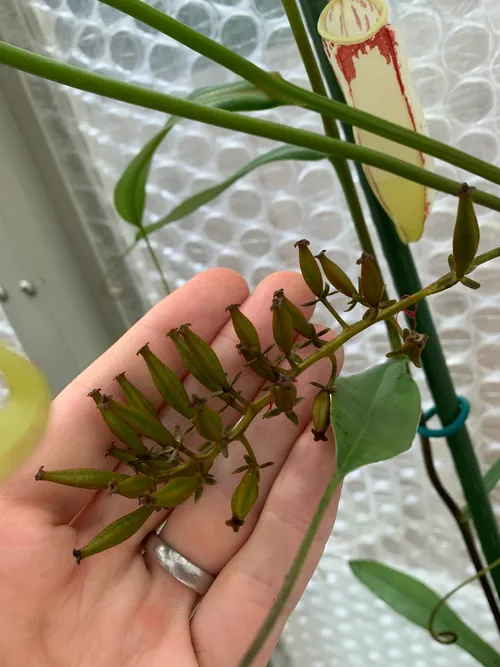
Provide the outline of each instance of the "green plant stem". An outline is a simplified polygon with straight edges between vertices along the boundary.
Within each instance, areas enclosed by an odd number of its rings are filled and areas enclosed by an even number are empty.
[[[474,581],[479,577],[482,577],[495,570],[500,564],[500,558],[497,559],[479,572],[468,578],[443,597],[436,606],[431,615],[429,622],[429,630],[433,638],[437,640],[440,643],[446,644],[455,643],[457,639],[456,633],[449,631],[436,632],[434,628],[434,624],[437,616],[440,610],[449,599],[451,597],[462,588]]]
[[[331,304],[326,297],[319,300],[322,301],[321,302],[333,316],[338,323],[345,331],[349,326],[343,319],[337,311]]]
[[[334,495],[342,479],[335,475],[330,481],[319,503],[290,570],[269,614],[242,660],[237,667],[250,667],[267,639],[271,633],[286,603],[289,599],[310,549],[311,545]]]
[[[441,176],[379,152],[318,134],[251,117],[213,108],[139,87],[73,67],[4,43],[0,41],[0,63],[13,67],[22,71],[82,90],[125,102],[212,125],[311,149],[341,158],[355,161],[375,167],[448,194],[454,195],[462,185],[458,182]],[[500,198],[477,189],[473,194],[474,201],[486,207],[500,212]]]
[[[373,115],[352,108],[274,77],[249,61],[209,38],[205,36],[140,0],[102,0],[100,1],[131,16],[214,61],[250,82],[272,96],[284,97],[293,103],[309,108],[319,113],[365,130],[428,154],[496,183],[500,185],[500,169],[489,163],[396,124],[381,119]]]
[[[161,280],[165,293],[168,296],[171,292],[167,281],[157,256],[153,249],[148,235],[145,235],[144,238],[148,251]]]
[[[434,463],[430,439],[424,436],[420,436],[424,461],[427,473],[432,485],[454,519],[461,534],[470,558],[479,577],[479,581],[482,588],[491,611],[498,630],[500,631],[500,609],[487,575],[481,573],[484,567],[481,557],[476,546],[475,539],[468,521],[464,521],[461,510],[444,486],[436,470]]]

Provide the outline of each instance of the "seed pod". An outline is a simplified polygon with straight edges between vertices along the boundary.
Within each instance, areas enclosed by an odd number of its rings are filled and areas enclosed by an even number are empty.
[[[274,383],[279,378],[279,374],[273,367],[269,361],[262,355],[257,355],[252,351],[245,348],[241,345],[237,345],[236,347],[238,351],[244,358],[247,361],[250,368],[261,377]]]
[[[173,371],[160,360],[150,349],[147,344],[139,350],[138,354],[142,356],[146,363],[150,374],[157,389],[164,400],[181,415],[188,419],[192,418],[192,412],[188,395],[182,384]]]
[[[422,366],[421,361],[421,355],[426,343],[428,339],[428,335],[419,333],[415,331],[410,332],[405,328],[404,338],[404,342],[401,348],[398,350],[387,353],[386,357],[390,358],[401,355],[407,356],[415,366],[419,368]]]
[[[457,217],[454,230],[453,241],[453,256],[455,263],[455,273],[458,278],[463,278],[470,266],[477,252],[480,239],[480,231],[472,199],[472,193],[475,188],[469,187],[465,182],[457,194],[459,198]]]
[[[196,490],[202,483],[201,479],[197,476],[185,476],[170,480],[159,490],[150,495],[146,496],[146,502],[149,507],[160,508],[170,508],[175,507],[185,502],[190,496],[194,494]]]
[[[259,353],[261,352],[261,347],[258,333],[252,322],[241,312],[239,304],[231,304],[225,309],[230,312],[230,314],[234,330],[241,344],[247,348]]]
[[[155,482],[152,478],[142,474],[138,474],[129,477],[123,480],[113,480],[109,483],[108,488],[109,494],[117,494],[129,498],[138,498],[145,495],[150,492],[155,488]]]
[[[138,462],[137,455],[114,445],[111,445],[106,452],[106,456],[111,456],[119,461],[129,465]]]
[[[197,364],[203,371],[206,374],[216,382],[221,389],[228,389],[229,386],[227,378],[220,361],[216,354],[209,344],[191,330],[189,325],[185,324],[180,327],[179,331],[185,342],[192,356],[195,360]]]
[[[292,412],[297,400],[297,391],[295,386],[289,378],[281,375],[279,381],[271,387],[270,391],[272,399],[278,409],[286,414]]]
[[[50,471],[45,471],[42,466],[37,473],[35,477],[37,481],[41,480],[54,482],[59,484],[86,489],[101,490],[107,489],[109,484],[114,481],[122,481],[128,479],[128,475],[115,472],[89,468],[71,469],[65,469]]]
[[[330,393],[325,390],[321,390],[316,396],[313,403],[312,412],[312,416],[314,428],[312,430],[314,437],[314,441],[327,441],[328,439],[325,434],[330,424]]]
[[[361,265],[361,274],[360,283],[362,296],[369,306],[376,308],[378,307],[382,298],[385,288],[382,277],[379,271],[373,256],[368,253],[363,252],[361,256],[357,261],[357,265]]]
[[[186,367],[190,372],[200,383],[213,392],[220,391],[219,385],[213,378],[208,375],[207,371],[202,368],[194,357],[178,329],[173,329],[166,335],[172,339]]]
[[[309,248],[309,241],[303,239],[294,244],[299,248],[299,263],[301,272],[305,282],[316,297],[321,297],[324,290],[324,284],[320,268],[317,262]]]
[[[115,437],[119,439],[124,444],[134,453],[140,455],[147,454],[148,450],[136,432],[110,411],[109,407],[103,399],[103,396],[99,390],[94,390],[88,394],[94,400],[108,427]]]
[[[274,298],[280,299],[285,309],[291,317],[293,329],[298,333],[306,338],[316,338],[316,332],[314,327],[307,319],[301,310],[286,297],[283,288],[274,292]]]
[[[350,298],[356,293],[356,289],[352,282],[345,272],[336,264],[326,256],[326,250],[322,250],[320,254],[316,256],[320,263],[326,278],[334,288],[346,296]]]
[[[283,299],[274,296],[271,308],[272,314],[272,323],[274,340],[281,351],[287,356],[291,355],[294,339],[294,332],[292,319],[290,314],[283,304]]]
[[[206,400],[195,395],[193,395],[191,404],[194,409],[194,422],[197,432],[204,438],[212,442],[218,442],[222,437],[222,429],[223,427],[222,420],[219,414],[206,405]]]
[[[72,550],[78,564],[85,558],[106,550],[119,544],[125,541],[134,535],[144,524],[153,512],[153,508],[147,507],[141,507],[133,512],[122,517],[109,525],[89,542],[84,548]]]
[[[142,392],[135,387],[128,379],[124,372],[115,377],[115,379],[119,384],[127,402],[130,406],[147,413],[156,418],[157,416],[157,412],[151,403]]]
[[[137,433],[154,441],[164,447],[178,448],[178,444],[174,437],[160,421],[158,417],[154,418],[150,415],[129,406],[122,404],[107,396],[103,397],[103,403],[110,412],[119,418]]]
[[[232,516],[230,520],[226,521],[226,525],[230,526],[234,532],[238,532],[239,528],[244,524],[244,521],[254,505],[258,497],[259,487],[259,472],[257,468],[253,467],[246,471],[242,479],[233,494],[231,504]]]

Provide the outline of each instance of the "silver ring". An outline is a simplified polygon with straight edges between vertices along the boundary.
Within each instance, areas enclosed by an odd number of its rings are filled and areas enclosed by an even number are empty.
[[[190,561],[171,547],[165,542],[154,532],[149,535],[144,543],[145,556],[147,561],[155,563],[176,579],[200,595],[205,595],[214,581],[214,577]]]

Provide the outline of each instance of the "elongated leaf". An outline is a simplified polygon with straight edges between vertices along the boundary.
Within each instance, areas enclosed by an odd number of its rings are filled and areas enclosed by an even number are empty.
[[[196,194],[185,200],[171,211],[168,215],[156,222],[144,228],[147,233],[151,233],[161,228],[170,223],[180,219],[190,214],[202,206],[211,201],[222,193],[238,180],[242,178],[252,171],[264,165],[269,163],[287,160],[297,160],[312,161],[326,158],[325,154],[316,151],[285,145],[271,150],[248,163],[237,171],[231,176],[220,183]]]
[[[421,411],[420,391],[409,373],[407,359],[394,359],[358,374],[339,378],[336,382],[337,392],[332,402],[331,417],[336,439],[338,473],[343,476],[352,470],[371,463],[391,458],[410,448],[417,429]]]
[[[146,197],[146,185],[151,165],[155,152],[168,134],[182,118],[174,116],[170,118],[162,130],[151,139],[132,160],[117,183],[114,195],[115,207],[123,219],[141,229]],[[263,110],[286,104],[286,102],[268,97],[264,92],[246,81],[217,86],[200,88],[189,95],[187,99],[209,106],[234,112]]]
[[[362,560],[350,561],[351,570],[357,579],[391,607],[395,611],[420,627],[428,629],[431,615],[440,599],[439,595],[423,583],[416,579],[404,573],[376,561]],[[474,657],[479,663],[487,667],[498,667],[500,663],[500,655],[477,635],[472,629],[468,627],[452,609],[445,604],[438,613],[435,620],[435,632],[451,631],[457,634],[457,645]]]
[[[494,489],[500,480],[500,457],[492,465],[486,473],[483,478],[483,480],[487,493],[491,493]],[[470,520],[470,511],[467,505],[462,510],[462,514],[465,520]]]

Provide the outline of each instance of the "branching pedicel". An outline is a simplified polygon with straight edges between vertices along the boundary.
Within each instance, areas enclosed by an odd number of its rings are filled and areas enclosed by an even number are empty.
[[[274,344],[263,351],[257,330],[235,303],[227,307],[239,342],[237,348],[246,365],[266,381],[265,394],[251,403],[237,389],[239,376],[228,378],[216,354],[186,323],[168,333],[189,371],[210,392],[205,396],[189,396],[177,376],[145,345],[138,353],[144,360],[155,385],[164,400],[184,421],[172,432],[165,427],[148,399],[122,373],[116,377],[127,403],[121,403],[95,389],[88,394],[95,402],[111,432],[125,447],[111,445],[107,454],[132,469],[132,475],[94,469],[39,471],[35,478],[77,487],[101,490],[138,500],[139,508],[114,522],[82,548],[73,552],[78,561],[121,543],[133,535],[155,510],[177,507],[193,496],[198,503],[206,485],[214,485],[217,481],[210,472],[217,456],[227,457],[232,442],[240,442],[246,450],[243,465],[233,472],[243,476],[234,493],[231,504],[232,516],[226,523],[235,531],[239,530],[258,497],[260,470],[273,462],[258,462],[246,434],[247,428],[256,417],[271,418],[283,414],[294,423],[299,424],[294,409],[300,401],[295,384],[301,373],[320,359],[328,357],[332,365],[331,378],[325,386],[319,385],[312,409],[314,441],[325,441],[330,422],[330,411],[337,370],[335,353],[346,341],[377,322],[388,321],[403,339],[400,347],[386,356],[406,355],[417,367],[427,338],[415,330],[401,329],[396,320],[397,314],[417,304],[421,299],[448,289],[459,282],[474,289],[479,285],[465,275],[481,264],[500,255],[499,248],[474,259],[480,239],[471,199],[471,189],[465,184],[459,193],[459,206],[449,273],[420,291],[397,302],[385,299],[385,286],[372,256],[364,252],[358,261],[360,272],[357,290],[349,277],[323,251],[314,257],[306,240],[297,242],[301,272],[317,302],[325,304],[343,328],[334,340],[324,341],[328,329],[317,331],[297,306],[288,300],[283,289],[275,291],[271,306]],[[349,299],[348,310],[360,305],[364,310],[362,319],[348,326],[327,299],[338,292]],[[194,428],[203,441],[196,453],[183,444],[185,438]],[[224,427],[220,414],[228,407],[235,409],[241,416],[234,424]],[[313,347],[313,352],[304,358],[297,351]],[[207,403],[214,397],[221,403],[218,410]],[[151,439],[156,445],[149,449],[140,437]]]

